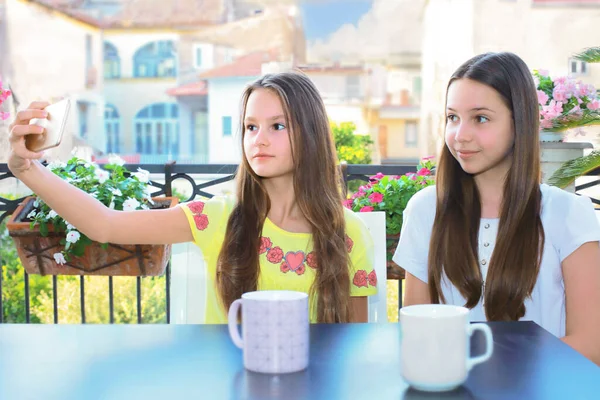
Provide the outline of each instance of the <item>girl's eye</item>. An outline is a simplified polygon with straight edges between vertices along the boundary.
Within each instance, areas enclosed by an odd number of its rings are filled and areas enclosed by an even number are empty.
[[[455,122],[459,119],[458,118],[456,115],[450,114],[446,117],[449,122]]]
[[[272,126],[276,129],[274,130],[281,130],[285,129],[285,126],[283,124],[279,123],[276,123]]]
[[[250,124],[246,126],[246,130],[249,131],[253,131],[257,128],[255,127],[257,126]]]
[[[477,122],[482,124],[488,122],[489,122],[489,118],[488,118],[484,116],[476,116],[476,118]]]

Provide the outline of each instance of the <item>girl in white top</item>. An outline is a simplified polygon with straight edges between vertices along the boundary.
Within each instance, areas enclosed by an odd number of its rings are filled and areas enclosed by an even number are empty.
[[[445,303],[471,308],[471,320],[509,321],[532,320],[600,365],[600,227],[590,200],[540,183],[539,108],[535,85],[526,64],[516,55],[509,53],[489,53],[474,57],[461,66],[451,78],[447,88],[445,141],[436,175],[436,186],[422,190],[410,200],[404,212],[404,222],[394,261],[406,270],[405,305],[425,303]]]

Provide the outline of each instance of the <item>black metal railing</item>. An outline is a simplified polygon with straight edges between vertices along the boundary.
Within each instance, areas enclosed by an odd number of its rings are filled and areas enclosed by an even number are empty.
[[[226,164],[180,165],[173,163],[159,165],[155,164],[149,165],[128,164],[127,168],[132,171],[142,168],[148,171],[155,177],[160,174],[164,179],[164,183],[154,180],[149,183],[159,190],[152,192],[153,196],[173,196],[173,183],[178,180],[186,180],[192,187],[191,195],[186,201],[192,200],[197,196],[209,198],[215,196],[208,191],[211,187],[233,180],[237,169],[237,165]],[[369,177],[381,172],[385,175],[401,175],[411,172],[415,172],[415,165],[341,165],[341,173],[346,189],[349,182],[355,180],[369,181]],[[24,197],[16,199],[11,199],[0,197],[0,224],[12,214]],[[31,323],[30,286],[30,277],[24,270],[24,288],[23,299],[25,308],[25,323]],[[170,324],[170,281],[171,265],[169,262],[165,274],[165,304],[166,322]],[[136,303],[137,323],[143,323],[142,306],[142,280],[147,278],[137,277],[136,282]],[[53,323],[59,323],[58,297],[59,299],[57,276],[53,274],[52,281]],[[85,308],[86,300],[84,275],[79,278],[79,299],[81,310],[81,323],[86,323],[86,313]],[[115,323],[115,317],[113,277],[108,276],[109,318],[110,323]],[[0,184],[10,179],[16,180],[5,164],[0,164]],[[0,323],[4,323],[3,291],[2,272],[0,275]],[[399,299],[402,299],[401,291],[403,286],[399,284]],[[194,177],[206,177],[197,181]],[[0,260],[0,266],[5,264]]]

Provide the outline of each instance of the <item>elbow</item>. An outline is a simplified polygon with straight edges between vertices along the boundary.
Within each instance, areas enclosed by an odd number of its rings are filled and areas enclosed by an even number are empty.
[[[600,340],[596,337],[587,336],[579,335],[568,335],[563,338],[563,341],[584,356],[593,362],[600,367]]]
[[[97,242],[102,243],[111,243],[111,212],[104,212],[101,218],[97,218],[95,223],[90,226],[88,232],[82,232],[90,239]]]

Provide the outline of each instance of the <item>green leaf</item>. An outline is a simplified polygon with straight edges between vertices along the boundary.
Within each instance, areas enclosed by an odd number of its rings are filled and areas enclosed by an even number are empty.
[[[588,173],[600,167],[600,151],[592,151],[590,154],[565,162],[560,168],[555,171],[548,181],[549,184],[557,187],[564,188],[575,181],[575,179]]]
[[[45,221],[40,223],[40,234],[45,237],[46,236],[48,236],[48,226],[46,222]]]
[[[600,46],[596,46],[598,47],[593,47],[587,48],[573,56],[575,59],[589,63],[596,63],[600,62]]]

